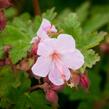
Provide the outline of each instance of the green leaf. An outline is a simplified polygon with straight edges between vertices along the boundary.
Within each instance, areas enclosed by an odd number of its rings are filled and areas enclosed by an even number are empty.
[[[9,108],[10,105],[13,105],[13,108],[16,109],[24,109],[24,105],[25,107],[25,109],[28,109],[28,104],[29,104],[28,100],[27,93],[30,87],[31,83],[30,79],[29,79],[27,74],[25,73],[27,72],[12,72],[11,68],[7,66],[6,66],[0,69],[0,99],[2,99],[2,101],[0,101],[1,108],[2,107]]]
[[[80,22],[83,23],[86,19],[89,13],[89,9],[90,3],[88,2],[83,3],[80,7],[77,8],[76,12],[78,16]]]
[[[83,50],[84,49],[89,49],[94,47],[100,44],[100,43],[104,38],[104,37],[106,34],[106,32],[102,32],[98,33],[95,32],[95,33],[84,34],[81,38],[81,39],[77,46],[79,46],[77,47]]]
[[[31,16],[27,13],[25,13],[19,16],[20,17],[15,17],[12,22],[12,26],[13,25],[16,27],[22,32],[28,34],[31,38],[33,36],[35,31],[33,29],[33,25],[31,20]]]
[[[4,97],[2,97],[2,99],[0,101],[0,108],[3,109],[9,109],[11,106],[11,102],[9,101],[10,100]]]
[[[7,67],[0,68],[0,97],[5,96],[8,94],[11,88],[11,86],[13,82],[14,76],[12,71],[10,67],[6,66]]]
[[[88,20],[87,21],[83,27],[84,32],[89,33],[89,32],[93,32],[105,25],[109,22],[108,20],[109,18],[109,14],[96,14],[94,15]]]
[[[83,54],[85,58],[85,62],[84,66],[89,68],[93,68],[91,67],[96,64],[96,61],[97,63],[100,59],[99,55],[97,53],[96,54],[94,50],[90,49],[91,50],[84,51]]]
[[[17,45],[12,48],[10,52],[10,56],[14,64],[15,63],[16,63],[24,57],[28,56],[27,55],[27,52],[30,48],[31,47],[28,42],[28,44],[26,44],[22,42],[18,43],[19,46],[17,46]],[[18,51],[19,50],[21,51]]]
[[[46,100],[45,99],[44,94],[40,91],[34,91],[36,92],[32,92],[29,97],[28,97],[31,104],[32,109],[37,109],[35,108],[40,109],[51,109]]]
[[[76,41],[79,41],[79,39],[81,36],[82,30],[80,26],[80,21],[79,23],[78,18],[76,14],[74,13],[70,13],[70,14],[66,16],[63,22],[60,22],[60,28],[64,30],[65,33],[70,34],[74,37]]]
[[[93,103],[94,105],[93,101],[88,100],[84,100],[80,102],[78,109],[93,109]]]
[[[63,18],[67,17],[65,16],[71,13],[72,11],[69,9],[65,9],[57,16],[56,20],[59,22],[61,22],[65,20]],[[57,23],[57,25],[58,25],[58,24]]]
[[[42,14],[42,17],[47,19],[51,21],[54,20],[55,16],[56,18],[57,13],[55,12],[55,8],[53,8],[46,11],[46,12]]]
[[[20,60],[27,55],[27,52],[31,46],[30,43],[31,38],[26,34],[24,34],[15,27],[13,26],[8,25],[4,32],[3,34],[2,32],[2,39],[4,47],[5,45],[9,45],[13,47],[12,48],[10,51],[10,56],[14,64],[16,63]],[[1,51],[3,48],[3,46],[1,48],[2,48]]]
[[[27,95],[29,93],[25,94],[21,96],[18,97],[15,105],[13,108],[14,109],[30,109],[30,105]]]
[[[17,72],[19,73],[14,76],[16,76],[16,80],[13,84],[13,85],[14,88],[18,88],[19,93],[22,93],[27,92],[31,85],[31,82],[29,78],[28,77],[27,72]]]
[[[16,15],[17,11],[18,10],[12,7],[11,7],[5,10],[5,14],[8,19],[14,17]]]
[[[39,16],[35,16],[34,20],[33,21],[33,31],[35,31],[35,35],[40,26],[41,22],[41,17]]]
[[[1,80],[0,85],[0,93],[1,91],[0,96],[2,96],[4,94],[6,94],[4,93],[10,90],[8,88],[14,87],[12,88],[18,88],[19,92],[21,93],[27,91],[29,88],[31,83],[29,77],[28,79],[28,75],[24,72],[15,72],[17,73],[12,72],[11,68],[7,66],[6,66],[0,69],[0,82]]]
[[[109,10],[109,5],[107,4],[103,5],[97,5],[93,6],[93,8],[91,10],[91,15],[94,15],[99,13],[99,14],[103,13],[101,14],[109,14],[108,12]]]
[[[83,67],[83,69],[87,68],[85,67],[92,68],[92,66],[96,64],[96,61],[97,63],[100,59],[99,55],[93,50],[90,49],[100,44],[100,42],[105,38],[103,37],[107,34],[105,32],[102,32],[98,33],[93,33],[85,34],[82,36],[77,44],[77,48],[79,48],[83,54],[85,59],[85,63]]]
[[[31,43],[32,37],[34,37],[37,30],[39,26],[40,21],[40,17],[36,17],[34,21],[33,22],[29,19],[31,18],[29,14],[26,13],[18,17],[15,17],[13,21],[8,24],[5,30],[1,33],[0,34],[0,39],[1,37],[0,44],[0,59],[3,55],[3,48],[5,45],[9,45],[13,48],[9,51],[11,52],[9,53],[13,63],[15,64],[23,58],[27,56],[27,52],[30,50],[31,46],[30,41]],[[37,24],[35,23],[38,22]]]
[[[0,44],[0,59],[3,58],[4,53],[3,50],[3,46],[2,48],[3,44],[2,46]]]

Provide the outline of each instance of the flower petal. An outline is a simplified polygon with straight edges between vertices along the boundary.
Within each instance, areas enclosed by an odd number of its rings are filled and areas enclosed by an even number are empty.
[[[42,41],[46,39],[49,39],[50,38],[44,30],[43,32],[39,33],[41,34],[37,36],[40,38],[41,42]]]
[[[58,47],[59,51],[71,51],[75,50],[75,41],[71,35],[65,34],[60,34],[58,37]]]
[[[62,64],[57,63],[57,65],[54,63],[52,63],[52,66],[48,77],[51,82],[55,85],[63,85],[66,80],[67,82],[70,78],[70,73],[69,69],[65,66],[61,65]]]
[[[62,60],[65,65],[69,68],[73,69],[74,70],[79,69],[84,63],[84,57],[80,51],[76,49],[74,52],[68,52],[63,54]]]
[[[48,33],[47,35],[48,31],[53,32],[57,32],[57,30],[54,25],[51,24],[51,22],[44,18],[45,19],[43,19],[38,31],[37,32],[37,36],[41,38],[42,39],[44,39],[49,38]]]
[[[37,54],[41,56],[45,56],[43,57],[47,56],[50,56],[55,49],[56,48],[56,44],[57,40],[53,38],[52,39],[50,38],[48,39],[47,39],[39,43]]]
[[[50,29],[50,31],[55,33],[56,31],[57,33],[57,30],[53,24]]]
[[[37,33],[38,37],[39,36],[43,33],[41,32],[47,32],[50,27],[51,27],[51,23],[46,19],[44,18],[42,21],[42,22]]]
[[[49,58],[39,57],[36,62],[32,67],[32,71],[34,75],[42,77],[46,77],[49,72],[50,68],[51,60]]]

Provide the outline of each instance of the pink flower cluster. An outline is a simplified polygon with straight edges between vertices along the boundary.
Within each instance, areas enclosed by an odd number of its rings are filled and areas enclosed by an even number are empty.
[[[32,67],[32,71],[34,75],[41,77],[48,77],[48,78],[54,85],[58,85],[58,86],[62,85],[68,81],[71,77],[71,74],[70,69],[75,70],[79,69],[84,63],[84,57],[80,51],[76,48],[75,40],[74,40],[73,36],[72,36],[68,34],[59,34],[57,38],[51,38],[50,34],[47,33],[57,33],[57,30],[54,25],[51,24],[47,19],[43,19],[40,27],[37,33],[37,36],[32,39],[31,43],[36,44],[37,46],[36,52],[39,57],[38,58],[36,61],[36,62]]]

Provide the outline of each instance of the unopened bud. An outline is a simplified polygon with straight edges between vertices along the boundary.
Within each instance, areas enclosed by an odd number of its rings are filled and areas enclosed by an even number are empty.
[[[80,84],[84,89],[88,89],[89,87],[89,80],[87,75],[85,74],[81,74],[80,77]]]
[[[46,97],[47,101],[48,101],[53,104],[58,104],[58,96],[56,92],[52,90],[48,90],[46,93]]]
[[[105,53],[109,53],[109,43],[102,43],[100,46],[101,51]]]

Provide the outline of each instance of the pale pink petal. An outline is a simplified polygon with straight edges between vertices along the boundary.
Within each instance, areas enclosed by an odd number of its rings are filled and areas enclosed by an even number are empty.
[[[42,77],[46,77],[49,72],[50,68],[51,60],[49,58],[39,57],[36,62],[32,67],[32,71],[34,75]]]
[[[63,54],[62,60],[65,65],[69,68],[73,69],[74,70],[79,69],[84,63],[84,57],[80,51],[76,49],[75,50],[74,52],[67,52]]]
[[[48,20],[44,18],[43,18],[42,22],[41,27],[46,30],[46,29],[51,27],[51,22]]]
[[[61,34],[59,35],[57,41],[58,39],[58,46],[57,44],[58,48],[57,49],[61,52],[62,52],[66,51],[64,52],[69,51],[74,51],[75,49],[75,41],[71,35],[65,34]]]
[[[56,31],[57,33],[57,30],[53,24],[50,29],[50,31],[55,33]]]
[[[57,63],[57,66],[54,62],[51,67],[50,73],[49,73],[48,77],[51,82],[55,85],[61,85],[65,83],[66,80],[67,82],[70,78],[70,73],[69,69],[65,66],[61,65],[62,64]]]
[[[43,31],[44,32],[40,32],[42,33],[38,36],[42,42],[44,40],[46,39],[49,39],[50,38],[47,34],[47,33]]]
[[[37,54],[41,56],[45,56],[43,57],[47,56],[50,56],[52,54],[56,47],[56,44],[57,40],[53,38],[52,39],[50,38],[45,40],[44,41],[39,43]]]
[[[51,23],[46,19],[43,19],[38,31],[37,34],[39,36],[43,33],[41,32],[46,32],[47,34],[47,32],[50,28],[51,27]]]

